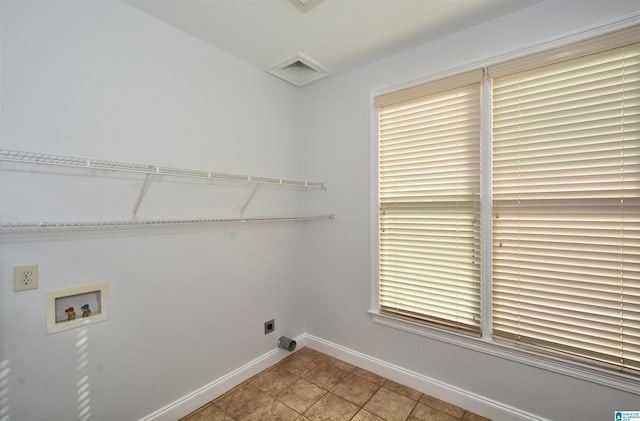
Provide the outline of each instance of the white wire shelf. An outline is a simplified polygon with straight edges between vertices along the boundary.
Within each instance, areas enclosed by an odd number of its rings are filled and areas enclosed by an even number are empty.
[[[325,188],[325,182],[257,176],[223,173],[204,170],[186,169],[168,167],[151,164],[132,163],[77,157],[64,156],[4,149],[0,149],[0,161],[6,161],[24,163],[80,168],[160,175],[241,182],[292,186],[304,188]]]
[[[155,165],[112,161],[29,152],[4,149],[0,149],[0,161],[100,170],[116,171],[145,174],[144,181],[137,198],[133,211],[133,218],[129,220],[116,220],[61,222],[0,223],[0,233],[55,230],[70,230],[173,225],[239,223],[298,222],[322,219],[333,219],[335,215],[303,216],[284,216],[221,218],[195,219],[175,219],[141,220],[137,218],[137,213],[151,179],[155,175],[161,175],[251,183],[253,187],[240,210],[241,215],[250,203],[258,187],[264,184],[291,186],[301,188],[325,188],[325,182],[232,174],[200,170],[166,167]]]
[[[242,218],[221,218],[199,219],[170,219],[148,220],[124,220],[102,221],[62,222],[15,223],[4,223],[0,224],[0,233],[45,231],[75,230],[92,229],[99,229],[158,226],[175,225],[212,224],[237,223],[248,223],[301,222],[328,219],[335,219],[335,214],[328,215],[302,216],[277,216]]]

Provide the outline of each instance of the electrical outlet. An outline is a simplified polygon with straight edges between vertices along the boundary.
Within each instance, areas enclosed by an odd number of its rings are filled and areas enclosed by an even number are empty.
[[[275,319],[271,319],[273,320],[266,321],[264,324],[264,333],[265,335],[274,331],[275,329]]]
[[[25,266],[14,266],[14,292],[29,290],[38,288],[38,265],[27,265]]]

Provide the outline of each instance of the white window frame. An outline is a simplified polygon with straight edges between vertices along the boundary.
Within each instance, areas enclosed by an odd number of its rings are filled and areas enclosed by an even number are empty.
[[[379,296],[379,269],[378,158],[378,111],[374,103],[374,97],[434,80],[440,79],[480,67],[486,67],[504,61],[581,41],[587,39],[640,24],[640,17],[631,16],[614,22],[610,22],[512,52],[426,76],[417,80],[413,80],[373,91],[370,96],[371,134],[370,150],[371,174],[370,206],[371,236],[370,250],[372,278],[369,315],[374,323],[482,353],[587,381],[631,393],[640,394],[640,376],[612,370],[511,345],[493,340],[491,328],[491,282],[485,281],[491,278],[492,212],[491,193],[492,189],[491,172],[491,160],[484,157],[491,156],[491,84],[486,75],[482,85],[481,148],[481,252],[482,259],[481,290],[482,337],[478,338],[380,313]]]

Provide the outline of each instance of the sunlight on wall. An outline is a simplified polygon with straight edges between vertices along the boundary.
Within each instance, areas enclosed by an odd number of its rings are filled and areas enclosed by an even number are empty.
[[[91,418],[90,405],[90,386],[88,370],[89,361],[88,356],[88,328],[81,328],[77,330],[76,340],[76,351],[78,359],[77,371],[79,380],[77,384],[78,388],[78,419],[81,421],[87,421]]]
[[[10,419],[9,410],[9,385],[10,365],[8,359],[0,362],[0,421],[7,421]]]

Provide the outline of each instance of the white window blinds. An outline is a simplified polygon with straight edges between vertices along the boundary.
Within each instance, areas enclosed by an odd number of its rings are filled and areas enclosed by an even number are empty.
[[[640,47],[637,27],[614,35],[489,68],[493,84],[493,333],[496,337],[614,365],[621,369],[640,370]],[[615,48],[603,49],[612,39],[618,42]]]
[[[480,84],[483,71],[477,70],[375,98],[379,113],[379,296],[381,311],[403,317],[425,321],[464,332],[480,334],[480,236],[479,232],[480,152]]]

